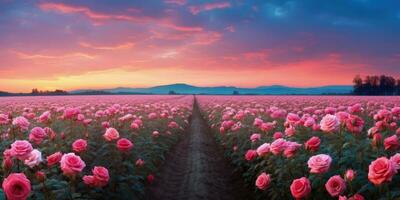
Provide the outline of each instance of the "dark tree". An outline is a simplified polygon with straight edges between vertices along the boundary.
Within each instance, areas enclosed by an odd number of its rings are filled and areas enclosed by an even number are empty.
[[[396,82],[396,79],[390,76],[383,75],[379,76],[375,75],[371,76],[366,76],[363,81],[362,79],[358,74],[353,80],[354,85],[353,88],[354,88],[353,93],[356,95],[399,95],[400,93],[400,80],[399,78]]]

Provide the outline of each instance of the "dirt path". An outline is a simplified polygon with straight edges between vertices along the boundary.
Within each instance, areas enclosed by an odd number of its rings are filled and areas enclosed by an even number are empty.
[[[157,178],[153,185],[147,191],[148,196],[145,199],[158,200],[163,200],[172,199],[177,200],[200,199],[215,200],[219,199],[224,200],[232,200],[237,199],[239,200],[250,199],[241,179],[238,175],[232,173],[234,169],[223,156],[222,152],[218,147],[205,122],[201,115],[196,101],[195,101],[191,123],[189,132],[168,155],[166,161],[160,170],[161,176]]]

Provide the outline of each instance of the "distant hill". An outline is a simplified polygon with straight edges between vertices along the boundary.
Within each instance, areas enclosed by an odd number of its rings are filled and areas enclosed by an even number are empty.
[[[135,88],[121,87],[109,89],[93,90],[87,89],[70,91],[70,94],[83,94],[103,92],[109,94],[168,94],[172,92],[172,91],[177,94],[215,94],[226,95],[235,93],[238,94],[271,95],[282,95],[286,94],[299,95],[310,95],[333,94],[350,94],[354,88],[350,85],[335,85],[316,87],[308,87],[304,88],[298,87],[290,87],[279,85],[263,86],[252,88],[245,88],[229,86],[205,87],[199,87],[191,85],[179,83],[177,84],[164,85],[146,88]]]

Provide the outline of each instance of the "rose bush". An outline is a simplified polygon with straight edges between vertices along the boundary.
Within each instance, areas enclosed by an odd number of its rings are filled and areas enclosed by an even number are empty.
[[[288,199],[395,199],[400,197],[400,167],[399,141],[400,99],[393,97],[351,97],[317,96],[313,97],[301,96],[199,96],[198,100],[203,113],[214,133],[217,141],[224,147],[226,156],[230,159],[238,171],[242,172],[243,177],[249,188],[253,188],[256,199],[271,199],[275,200]]]
[[[44,97],[2,98],[0,102],[0,151],[4,153],[0,160],[2,164],[0,174],[2,181],[2,193],[0,199],[5,196],[9,199],[21,200],[28,199],[143,199],[145,187],[158,177],[157,169],[163,161],[166,153],[179,139],[187,126],[192,107],[193,97],[189,96],[66,96],[64,97]]]

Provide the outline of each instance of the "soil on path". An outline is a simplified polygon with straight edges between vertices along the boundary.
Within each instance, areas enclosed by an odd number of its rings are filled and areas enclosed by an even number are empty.
[[[160,176],[156,178],[155,182],[148,188],[146,199],[153,200],[198,200],[202,199],[213,200],[241,200],[252,199],[250,194],[243,183],[240,175],[233,173],[233,168],[228,161],[223,156],[223,152],[218,146],[201,114],[196,99],[194,104],[192,117],[190,127],[187,134],[174,148],[167,156],[167,158],[160,170]]]

